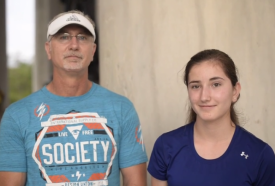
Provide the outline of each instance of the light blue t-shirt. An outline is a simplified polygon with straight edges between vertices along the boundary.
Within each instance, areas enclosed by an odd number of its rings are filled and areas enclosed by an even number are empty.
[[[68,186],[72,185],[95,186],[120,186],[120,169],[146,162],[147,158],[143,141],[139,119],[134,107],[132,103],[126,98],[110,91],[94,83],[89,92],[81,96],[75,97],[63,97],[52,94],[45,87],[25,98],[9,106],[6,110],[2,119],[0,127],[0,171],[23,172],[27,172],[27,186]]]

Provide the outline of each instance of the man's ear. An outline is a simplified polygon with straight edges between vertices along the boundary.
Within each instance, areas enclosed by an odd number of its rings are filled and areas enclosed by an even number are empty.
[[[93,57],[97,48],[97,46],[94,42],[93,50],[92,48],[93,55]]]
[[[51,60],[51,46],[50,42],[46,42],[45,45],[45,50],[49,60]]]
[[[92,56],[91,63],[93,61],[95,52],[97,47],[97,46],[94,42],[92,49]]]

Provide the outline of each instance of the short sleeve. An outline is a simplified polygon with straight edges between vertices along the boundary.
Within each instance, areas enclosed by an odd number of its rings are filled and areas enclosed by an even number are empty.
[[[259,161],[257,171],[258,169],[258,174],[255,186],[268,186],[275,185],[275,157],[274,152],[270,146],[269,147],[267,144],[262,153],[262,155]]]
[[[20,129],[16,122],[10,115],[7,111],[6,111],[3,116],[0,126],[0,171],[17,172],[26,172],[26,158],[24,145],[24,141],[20,131]]]
[[[163,149],[162,136],[160,136],[156,141],[154,145],[152,153],[150,159],[148,167],[148,172],[155,178],[161,180],[167,180],[167,165],[165,155]]]
[[[119,159],[119,164],[120,168],[124,168],[147,162],[148,161],[145,148],[141,127],[137,113],[134,108],[134,107],[131,102],[127,104],[126,109],[122,109],[122,115],[121,119],[122,125],[120,142]]]

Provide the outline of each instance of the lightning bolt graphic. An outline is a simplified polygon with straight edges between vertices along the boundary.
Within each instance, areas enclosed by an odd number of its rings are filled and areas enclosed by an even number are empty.
[[[140,143],[141,141],[143,151],[144,151],[144,147],[143,134],[142,136],[141,130],[141,126],[140,124],[138,132],[140,132],[141,133],[140,138]]]
[[[78,170],[76,173],[77,178],[78,176],[77,182],[81,176],[80,172]]]
[[[40,121],[44,115],[44,114],[46,110],[45,105],[47,104],[42,103],[37,110],[38,113],[39,111],[38,117],[40,117]]]

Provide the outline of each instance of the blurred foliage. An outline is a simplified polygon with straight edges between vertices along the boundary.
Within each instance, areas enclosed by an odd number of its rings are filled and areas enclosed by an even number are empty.
[[[8,72],[9,86],[9,102],[10,104],[19,100],[31,94],[32,92],[32,65],[21,62],[19,62],[17,66],[12,68],[10,67]]]

